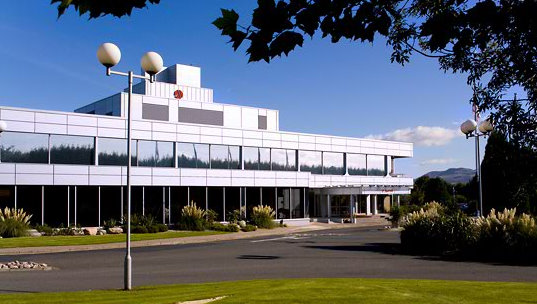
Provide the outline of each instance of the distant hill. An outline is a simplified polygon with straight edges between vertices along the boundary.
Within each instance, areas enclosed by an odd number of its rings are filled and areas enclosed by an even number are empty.
[[[450,168],[444,171],[432,171],[423,175],[432,178],[438,177],[443,179],[447,182],[452,184],[461,183],[466,183],[473,178],[475,174],[475,170],[466,168]]]

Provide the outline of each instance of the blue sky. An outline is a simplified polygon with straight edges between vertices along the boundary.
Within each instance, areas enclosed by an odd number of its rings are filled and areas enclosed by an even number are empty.
[[[335,45],[319,38],[306,39],[305,47],[270,63],[248,63],[243,49],[236,53],[211,23],[219,15],[219,8],[234,8],[247,20],[255,5],[255,1],[165,1],[159,5],[135,11],[131,17],[121,19],[109,17],[88,21],[87,16],[78,17],[72,9],[57,21],[55,8],[46,1],[22,0],[5,3],[0,11],[0,31],[2,38],[0,61],[3,71],[0,75],[0,105],[70,111],[80,106],[115,93],[125,87],[125,79],[106,76],[95,55],[97,47],[104,42],[115,42],[122,49],[122,60],[117,69],[140,69],[140,58],[144,52],[152,50],[161,53],[165,64],[184,63],[202,67],[202,86],[214,89],[215,101],[270,108],[280,110],[280,130],[347,136],[404,139],[415,142],[415,158],[396,161],[396,171],[416,177],[431,170],[441,170],[452,167],[475,167],[473,140],[467,140],[456,131],[460,123],[471,116],[471,108],[468,103],[471,93],[463,75],[443,73],[435,60],[415,55],[410,64],[403,67],[389,62],[390,51],[381,39],[370,45],[343,41]]]

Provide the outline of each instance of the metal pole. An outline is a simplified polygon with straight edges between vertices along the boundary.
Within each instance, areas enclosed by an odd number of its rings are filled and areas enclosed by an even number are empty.
[[[41,186],[41,217],[41,225],[44,225],[44,205],[45,207],[44,201],[45,197],[44,186]]]
[[[67,227],[71,226],[70,225],[70,188],[71,187],[67,186]]]
[[[163,185],[162,190],[163,190],[162,195],[163,193],[162,200],[162,220],[163,224],[166,224],[166,218],[165,214],[166,200],[165,192],[165,188]]]
[[[127,171],[127,227],[126,248],[126,252],[124,264],[124,290],[132,290],[132,269],[131,246],[131,177],[131,159],[132,155],[131,146],[131,127],[132,129],[131,121],[132,107],[133,73],[132,71],[129,71],[128,76],[128,107],[127,120],[128,124],[127,133],[127,152],[128,156]]]
[[[74,224],[76,227],[77,223],[77,186],[74,186]],[[100,204],[99,206],[99,217],[100,215]]]
[[[101,186],[98,186],[98,226],[101,227]],[[75,186],[75,211],[76,209],[76,188]],[[76,215],[75,217],[75,226],[76,224]]]
[[[142,186],[142,215],[145,216],[145,186]]]
[[[480,154],[480,150],[479,137],[476,133],[475,139],[476,137],[476,170],[478,185],[478,195],[480,212],[480,216],[483,216],[483,209],[482,192],[481,173]]]
[[[15,185],[14,188],[14,206],[17,211],[17,185]]]
[[[226,207],[225,209],[226,205],[225,192],[225,189],[227,188],[223,187],[223,220],[225,223],[226,219]]]
[[[171,225],[171,187],[168,187],[168,224]]]

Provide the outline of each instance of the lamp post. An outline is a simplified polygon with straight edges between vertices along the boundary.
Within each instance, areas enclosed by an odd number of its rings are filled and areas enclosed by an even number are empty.
[[[477,111],[474,111],[474,116],[475,120],[471,119],[466,121],[461,124],[460,129],[465,135],[467,139],[471,137],[475,137],[476,168],[476,172],[478,183],[478,195],[480,216],[484,215],[483,214],[482,190],[481,175],[480,152],[479,141],[479,137],[483,136],[487,136],[493,129],[492,122],[488,119],[484,120],[478,124],[478,116]]]
[[[111,68],[118,64],[121,58],[121,54],[120,50],[115,44],[109,43],[104,43],[98,48],[97,57],[101,64],[106,66],[106,76],[115,75],[124,76],[128,77],[128,92],[127,129],[127,218],[126,252],[124,264],[124,290],[131,290],[132,286],[132,277],[131,238],[131,175],[131,158],[132,154],[131,147],[131,129],[133,78],[148,80],[154,83],[155,76],[163,67],[163,61],[161,56],[155,52],[148,52],[144,54],[141,60],[142,69],[151,76],[137,75],[130,71],[126,73],[111,70]]]

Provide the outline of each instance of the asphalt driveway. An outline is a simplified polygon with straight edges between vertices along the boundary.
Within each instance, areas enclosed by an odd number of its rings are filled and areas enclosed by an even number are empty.
[[[488,263],[445,261],[426,257],[403,255],[398,252],[399,236],[397,232],[365,228],[350,228],[318,231],[260,238],[208,243],[138,248],[133,248],[133,285],[146,285],[274,278],[314,278],[318,277],[401,278],[494,281],[537,281],[537,267],[500,265]],[[106,250],[18,256],[0,256],[0,261],[21,260],[46,263],[56,268],[49,271],[32,271],[0,272],[0,292],[21,292],[62,291],[122,288],[124,250]]]

